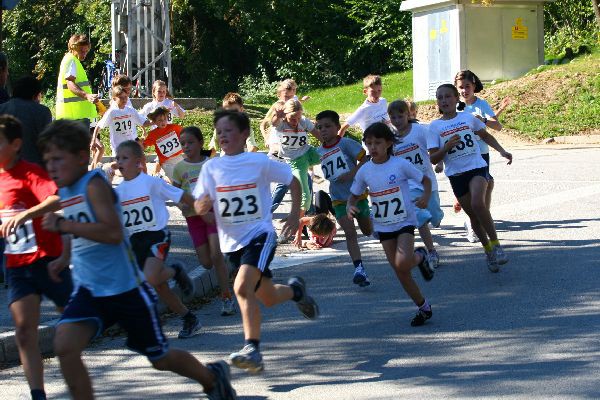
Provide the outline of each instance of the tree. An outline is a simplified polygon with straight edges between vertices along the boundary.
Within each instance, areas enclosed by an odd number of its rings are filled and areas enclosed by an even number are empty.
[[[598,23],[598,27],[600,30],[600,9],[598,0],[592,0],[592,5],[596,19],[597,25]]]

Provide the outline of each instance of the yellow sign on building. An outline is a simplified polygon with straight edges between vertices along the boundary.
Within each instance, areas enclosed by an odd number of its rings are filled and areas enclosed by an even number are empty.
[[[512,28],[512,39],[515,40],[524,40],[528,39],[528,27],[523,25],[523,21],[522,18],[516,18],[514,27],[513,25]]]

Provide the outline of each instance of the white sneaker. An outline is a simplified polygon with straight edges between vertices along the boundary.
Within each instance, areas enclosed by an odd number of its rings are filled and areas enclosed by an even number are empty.
[[[472,228],[470,221],[470,220],[467,219],[464,224],[465,229],[467,233],[466,237],[468,241],[472,243],[476,243],[480,241],[478,237]]]
[[[439,265],[439,256],[436,250],[434,249],[428,252],[429,253],[428,256],[429,260],[428,260],[430,265],[433,269],[437,269]]]
[[[236,312],[234,302],[232,298],[227,299],[227,298],[223,299],[222,300],[221,316],[230,316],[235,314]]]

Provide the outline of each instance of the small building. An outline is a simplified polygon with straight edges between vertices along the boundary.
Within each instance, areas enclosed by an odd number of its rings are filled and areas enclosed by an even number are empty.
[[[536,67],[544,62],[544,41],[543,4],[549,0],[493,0],[492,5],[486,6],[471,0],[404,0],[401,5],[401,11],[412,11],[413,65],[413,96],[416,101],[435,99],[435,90],[440,84],[452,82],[456,73],[461,70],[468,69],[474,72],[483,81],[515,78]]]

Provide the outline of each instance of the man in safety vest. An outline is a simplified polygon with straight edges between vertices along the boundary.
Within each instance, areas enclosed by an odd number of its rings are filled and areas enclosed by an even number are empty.
[[[74,34],[68,41],[68,51],[63,58],[61,62],[57,85],[56,108],[56,119],[63,119],[80,120],[85,123],[89,130],[90,121],[97,117],[97,113],[95,103],[99,101],[97,94],[92,94],[91,86],[86,73],[81,63],[85,58],[90,49],[91,45],[89,38],[84,34]]]

